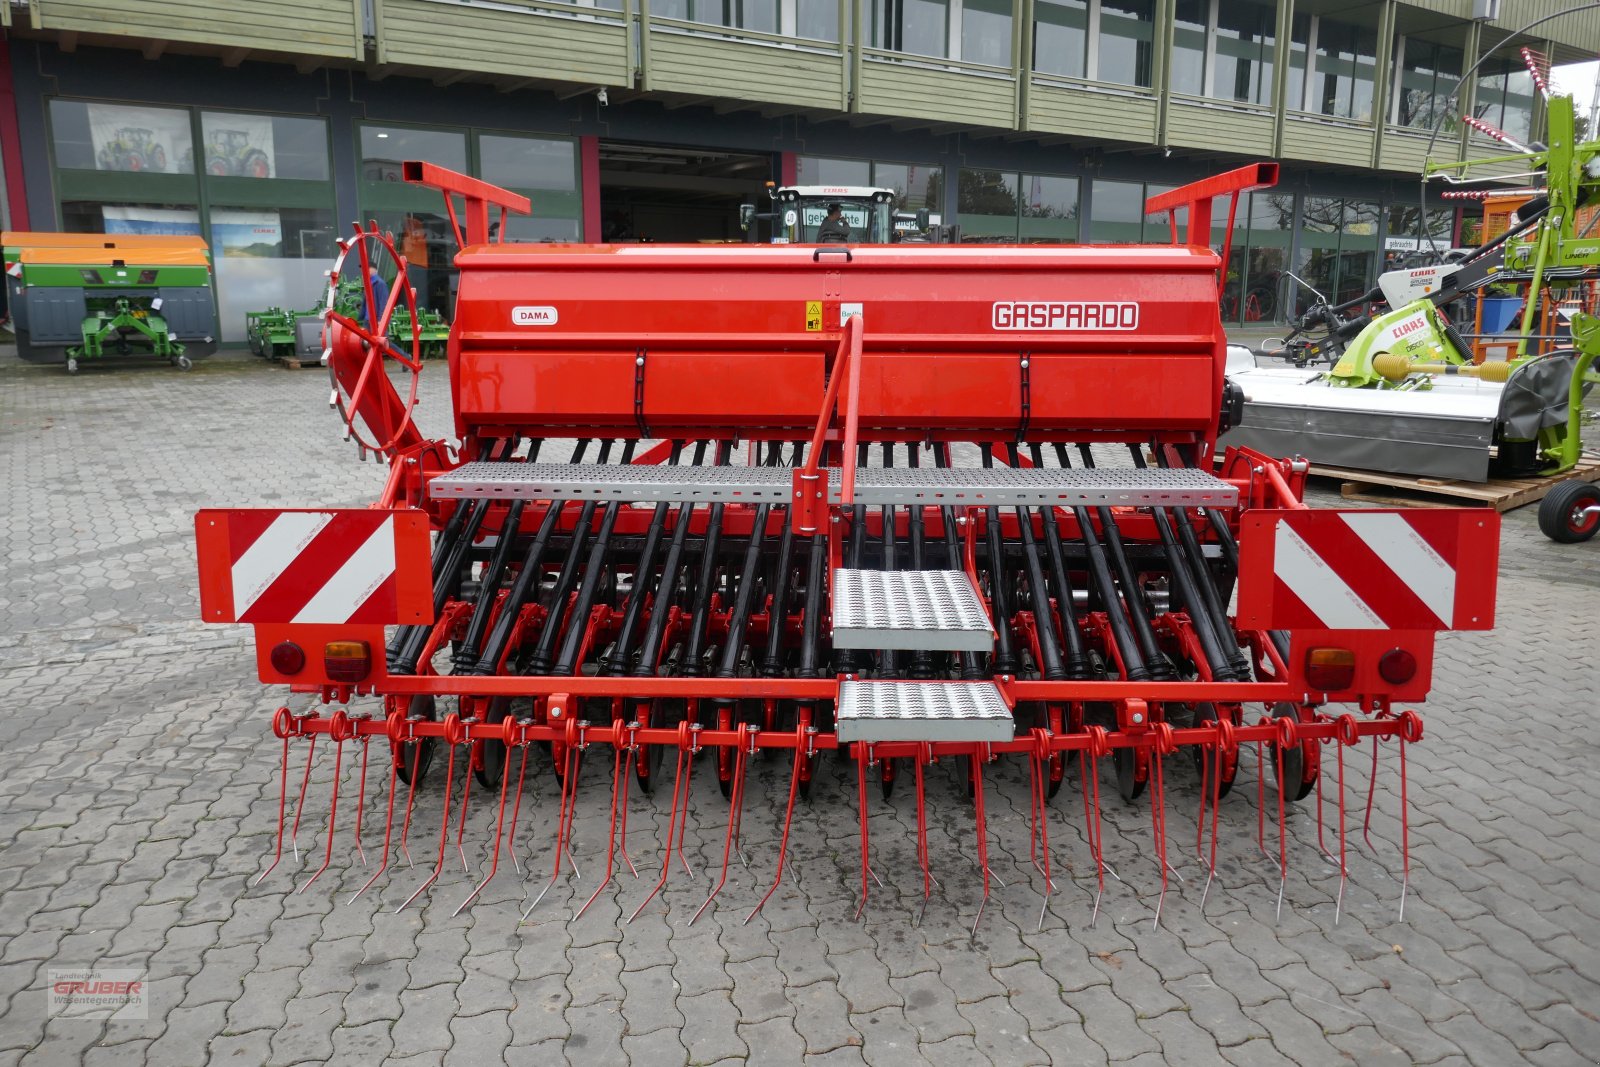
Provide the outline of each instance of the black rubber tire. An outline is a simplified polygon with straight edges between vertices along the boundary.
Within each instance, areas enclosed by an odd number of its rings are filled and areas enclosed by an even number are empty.
[[[886,802],[891,800],[894,791],[895,781],[895,768],[892,760],[887,760],[880,766],[879,775],[881,798]]]
[[[420,788],[424,783],[433,760],[436,740],[430,736],[400,747],[394,754],[396,759],[396,773],[399,780],[411,786],[413,782],[413,770],[415,770],[415,787]],[[429,695],[418,695],[413,697],[408,707],[408,717],[420,716],[430,721],[437,719],[435,698]]]
[[[497,740],[485,740],[481,742],[483,767],[474,769],[473,774],[480,785],[487,789],[497,789],[501,784],[507,761],[507,752],[505,742]],[[510,697],[493,698],[485,715],[485,721],[492,725],[501,723],[510,712],[512,701]]]
[[[1118,748],[1113,751],[1112,759],[1117,779],[1118,790],[1123,799],[1130,802],[1138,799],[1145,790],[1148,780],[1138,780],[1136,776],[1137,758],[1135,750],[1130,748]]]
[[[1281,780],[1279,774],[1278,744],[1268,745],[1267,758],[1271,766],[1277,787],[1284,792],[1285,800],[1292,802],[1304,800],[1314,790],[1317,776],[1316,769],[1306,764],[1304,747],[1299,743],[1283,752]],[[1280,702],[1274,706],[1272,713],[1274,719],[1290,718],[1298,721],[1299,716],[1295,706],[1286,702]]]
[[[1576,512],[1585,507],[1600,507],[1600,485],[1576,481],[1565,481],[1554,486],[1541,502],[1538,513],[1539,528],[1547,537],[1559,543],[1579,543],[1592,539],[1600,528],[1600,514],[1591,515],[1582,521],[1576,518]]]

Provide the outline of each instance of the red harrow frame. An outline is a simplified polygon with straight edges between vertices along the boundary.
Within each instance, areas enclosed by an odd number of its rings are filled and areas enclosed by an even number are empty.
[[[780,887],[797,799],[808,794],[823,752],[850,760],[857,778],[863,906],[872,884],[869,787],[912,776],[924,902],[931,891],[924,770],[939,759],[959,759],[974,806],[976,854],[990,895],[984,768],[1008,753],[1028,761],[1033,865],[1053,892],[1047,807],[1075,761],[1098,884],[1104,886],[1098,764],[1109,758],[1125,798],[1148,790],[1164,900],[1168,868],[1164,761],[1185,750],[1203,774],[1196,847],[1214,878],[1218,811],[1247,748],[1256,747],[1261,810],[1268,765],[1276,779],[1280,875],[1289,869],[1284,804],[1319,794],[1325,746],[1336,753],[1342,902],[1346,834],[1344,748],[1398,742],[1404,863],[1406,746],[1422,739],[1422,719],[1402,706],[1427,694],[1435,631],[1492,626],[1499,517],[1483,510],[1313,511],[1300,502],[1308,465],[1229,448],[1217,468],[1216,438],[1237,416],[1217,310],[1219,256],[1208,247],[1213,199],[1273,184],[1275,165],[1251,166],[1154,198],[1147,207],[1174,215],[1171,247],[821,247],[515,246],[487,243],[489,207],[527,211],[525,200],[427,165],[406,163],[406,178],[465,199],[467,222],[449,367],[459,445],[423,438],[383,370],[390,358],[416,373],[421,361],[382,340],[403,284],[362,323],[330,319],[327,362],[352,429],[359,416],[391,466],[381,499],[368,510],[207,510],[197,520],[204,618],[256,625],[260,680],[312,696],[310,711],[275,713],[283,766],[274,870],[299,827],[318,742],[334,747],[334,783],[319,877],[332,862],[346,744],[361,746],[354,843],[364,863],[363,821],[383,818],[382,848],[364,893],[408,846],[416,795],[442,754],[445,797],[432,873],[399,907],[418,899],[444,873],[453,825],[460,860],[473,780],[498,794],[492,857],[461,908],[480,896],[516,835],[531,752],[546,748],[561,786],[550,888],[568,867],[582,753],[606,745],[613,774],[606,870],[579,913],[610,884],[626,840],[630,782],[654,793],[671,752],[671,810],[659,877],[632,915],[657,897],[681,851],[697,761],[731,801],[720,874],[696,917],[719,896],[738,840],[748,763],[764,749],[789,752],[791,771],[777,870],[753,917]],[[391,748],[387,803],[368,804],[371,740]],[[405,268],[391,241],[370,226],[350,242],[366,275],[377,247]],[[304,742],[304,771],[292,773],[292,746]]]

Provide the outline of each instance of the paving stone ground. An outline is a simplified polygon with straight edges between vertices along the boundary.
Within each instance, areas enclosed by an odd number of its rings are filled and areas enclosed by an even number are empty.
[[[1409,748],[1411,881],[1401,921],[1397,750],[1381,751],[1370,848],[1355,829],[1371,766],[1364,756],[1346,761],[1351,867],[1337,924],[1338,869],[1320,855],[1314,801],[1288,816],[1290,867],[1279,915],[1276,804],[1268,784],[1267,855],[1257,848],[1257,769],[1248,758],[1221,816],[1221,856],[1210,892],[1194,848],[1198,776],[1177,758],[1167,772],[1172,885],[1153,929],[1159,883],[1148,798],[1126,806],[1102,767],[1108,883],[1097,922],[1076,771],[1048,817],[1057,889],[1040,921],[1042,878],[1030,865],[1027,778],[1016,764],[989,772],[991,855],[1000,879],[979,924],[971,807],[948,767],[930,772],[931,855],[941,883],[920,926],[911,790],[871,803],[876,884],[862,921],[853,776],[832,764],[797,811],[787,879],[760,917],[742,922],[772,877],[788,773],[782,760],[755,762],[743,832],[749,868],[735,861],[719,901],[690,926],[720,860],[727,807],[702,770],[686,845],[694,880],[681,872],[632,925],[622,925],[658,874],[668,800],[632,794],[626,843],[639,869],[572,920],[604,870],[610,761],[585,761],[575,833],[580,878],[564,877],[524,922],[518,917],[550,875],[558,794],[544,756],[533,755],[515,847],[522,874],[506,866],[473,908],[452,914],[488,860],[494,804],[474,795],[464,843],[470,877],[453,855],[421,905],[395,914],[435,857],[443,781],[435,776],[417,799],[413,857],[348,906],[367,874],[341,835],[329,871],[303,895],[292,892],[320,862],[333,760],[319,753],[298,847],[261,886],[276,823],[279,749],[267,722],[280,697],[256,684],[247,633],[198,624],[191,516],[206,505],[361,505],[377,495],[384,472],[338,441],[322,371],[288,372],[242,357],[212,359],[186,375],[162,367],[88,366],[77,378],[0,353],[0,694],[0,1064],[669,1064],[1388,1063],[1593,1064],[1600,1048],[1600,750],[1590,720],[1600,698],[1594,624],[1600,604],[1600,544],[1557,546],[1538,534],[1532,508],[1505,517],[1498,630],[1440,637],[1425,743]],[[149,979],[149,1020],[111,1023],[47,1017],[49,968],[134,967]],[[423,424],[447,428],[442,367],[427,368]],[[351,745],[341,783],[347,820],[360,763]],[[1323,836],[1338,848],[1331,759]],[[369,859],[382,812],[374,788],[366,809]]]

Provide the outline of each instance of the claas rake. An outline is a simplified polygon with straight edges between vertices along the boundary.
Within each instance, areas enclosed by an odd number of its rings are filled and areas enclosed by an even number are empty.
[[[1307,464],[1214,445],[1241,405],[1225,378],[1216,253],[1208,247],[1213,201],[1272,183],[1273,165],[1250,166],[1152,199],[1175,220],[1168,247],[614,247],[489,244],[489,213],[528,209],[522,198],[428,165],[406,163],[406,177],[464,202],[459,298],[447,356],[458,443],[424,438],[386,371],[409,371],[413,398],[421,356],[389,340],[393,314],[416,299],[402,284],[355,316],[328,314],[327,359],[348,434],[391,463],[380,499],[368,509],[205,511],[197,519],[205,619],[255,625],[260,679],[311,699],[272,718],[281,746],[277,840],[263,878],[294,851],[316,760],[335,769],[325,840],[299,888],[326,872],[343,828],[369,870],[352,897],[390,879],[420,825],[418,794],[444,789],[422,885],[391,886],[398,908],[437,890],[471,820],[487,820],[493,849],[462,895],[465,908],[535,837],[554,844],[524,915],[578,869],[571,850],[578,811],[609,802],[605,867],[577,885],[580,914],[627,866],[628,813],[648,803],[668,812],[661,858],[623,914],[638,915],[681,868],[693,794],[716,782],[730,809],[699,915],[715,904],[737,854],[752,762],[776,753],[789,773],[778,853],[766,894],[740,910],[754,916],[781,886],[798,802],[849,806],[849,798],[811,796],[823,758],[849,769],[859,827],[861,908],[874,887],[872,797],[911,780],[923,903],[936,884],[929,857],[927,769],[952,764],[969,793],[983,901],[993,880],[985,799],[995,760],[1021,760],[1029,786],[1030,864],[1046,903],[1056,887],[1047,812],[1062,783],[1075,775],[1095,879],[1104,888],[1100,784],[1105,761],[1123,798],[1147,794],[1164,899],[1170,869],[1166,768],[1180,754],[1201,773],[1196,843],[1208,890],[1217,868],[1217,812],[1253,749],[1262,819],[1278,818],[1276,865],[1288,877],[1285,806],[1320,791],[1324,762],[1337,768],[1339,867],[1346,872],[1345,748],[1395,743],[1403,794],[1407,746],[1419,741],[1436,631],[1491,626],[1499,526],[1490,511],[1315,511],[1301,503]],[[345,263],[408,277],[392,241],[370,224],[345,242]],[[582,759],[611,769],[609,796],[596,800],[579,787]],[[548,771],[559,781],[559,800],[535,800],[526,779]]]

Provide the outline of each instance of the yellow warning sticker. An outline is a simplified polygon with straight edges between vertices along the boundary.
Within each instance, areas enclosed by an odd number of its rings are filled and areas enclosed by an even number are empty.
[[[806,301],[806,330],[811,333],[823,330],[823,301]]]

